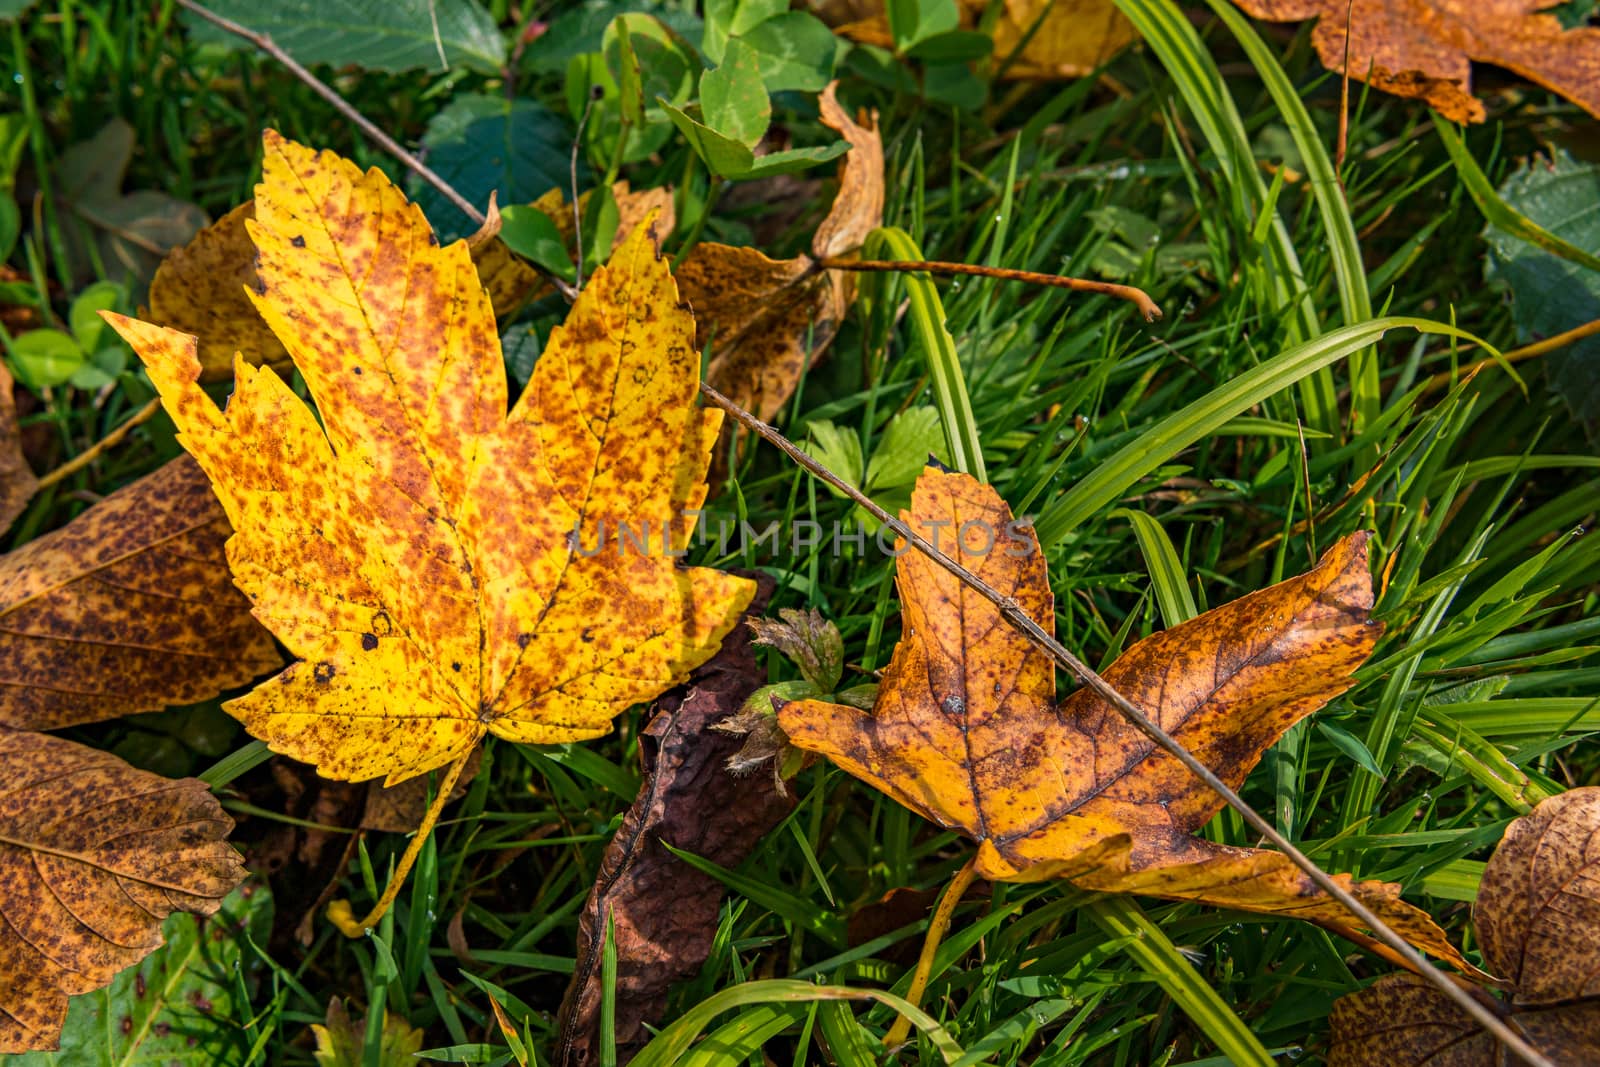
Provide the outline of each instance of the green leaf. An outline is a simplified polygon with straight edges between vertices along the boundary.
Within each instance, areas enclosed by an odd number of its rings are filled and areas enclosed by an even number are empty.
[[[820,92],[833,77],[839,39],[817,17],[802,11],[789,11],[769,19],[752,28],[739,39],[758,56],[762,78],[769,92],[792,90]]]
[[[68,320],[73,335],[84,353],[97,353],[101,347],[102,341],[108,337],[110,331],[98,312],[116,309],[124,294],[123,287],[113,282],[98,282],[87,287],[74,299],[69,309]]]
[[[7,1058],[7,1067],[133,1067],[137,1065],[195,1067],[246,1062],[257,1036],[256,1010],[239,996],[255,983],[258,959],[244,939],[264,944],[272,923],[272,897],[264,885],[248,883],[225,898],[218,913],[206,919],[185,913],[173,914],[162,927],[166,944],[136,966],[121,972],[108,987],[72,998],[57,1053],[31,1053]]]
[[[867,492],[873,493],[914,483],[933,456],[945,462],[946,449],[944,433],[936,408],[923,406],[911,408],[896,415],[888,426],[867,467],[866,478]]]
[[[804,450],[819,462],[852,486],[862,487],[863,460],[861,441],[857,432],[851,427],[839,427],[829,420],[817,419],[808,424],[810,439],[804,446]],[[838,497],[846,495],[830,485],[828,490]]]
[[[1317,731],[1336,748],[1370,773],[1380,779],[1385,777],[1381,768],[1364,743],[1345,729],[1335,724],[1319,720],[1316,724]]]
[[[552,219],[537,209],[527,205],[514,205],[501,211],[502,224],[499,237],[512,251],[551,272],[570,279],[574,276],[574,264],[561,233]]]
[[[659,97],[658,104],[688,141],[693,150],[713,173],[724,178],[736,178],[745,176],[752,170],[755,158],[750,148],[738,141],[720,134]]]
[[[959,8],[956,0],[887,0],[886,13],[897,51],[905,52],[921,41],[955,30],[959,27]]]
[[[22,334],[14,339],[10,346],[13,368],[18,379],[34,390],[66,383],[85,361],[85,354],[77,342],[71,335],[57,329],[39,329]]]
[[[617,15],[629,13],[644,13],[657,17],[676,34],[688,41],[699,39],[702,31],[702,21],[692,13],[644,0],[583,0],[583,2],[554,5],[562,10],[550,20],[544,31],[526,47],[519,68],[535,73],[560,73],[574,57],[602,51],[605,31]]]
[[[986,34],[973,31],[953,30],[925,38],[910,48],[907,53],[908,57],[928,63],[965,63],[987,58],[994,50],[993,38]]]
[[[38,0],[0,0],[0,20],[13,20],[25,14]]]
[[[401,72],[422,68],[438,71],[459,66],[493,76],[505,65],[506,47],[492,16],[475,0],[214,0],[207,0],[207,8],[256,32],[265,34],[302,64],[353,65],[376,71]],[[251,49],[250,43],[190,14],[185,20],[193,40],[234,50]]]
[[[761,69],[757,55],[736,38],[728,42],[722,63],[702,76],[700,84],[701,103],[706,125],[718,133],[753,148],[765,134],[771,119],[771,102],[761,76]]]
[[[850,144],[841,140],[828,145],[787,150],[756,157],[750,167],[739,177],[753,179],[800,172],[833,160],[848,152]]]
[[[1508,285],[1512,295],[1512,313],[1520,342],[1549,337],[1600,318],[1600,271],[1552,251],[1546,242],[1529,243],[1523,227],[1491,225],[1484,231],[1490,247],[1490,274]],[[1600,252],[1600,218],[1594,207],[1600,200],[1600,166],[1579,162],[1559,151],[1551,162],[1536,160],[1513,173],[1500,188],[1499,197],[1508,210],[1572,248],[1582,252]],[[1600,443],[1600,338],[1590,337],[1542,357],[1550,388],[1588,429],[1591,439]]]
[[[540,103],[527,99],[508,100],[500,95],[459,95],[429,123],[422,140],[429,165],[472,204],[486,206],[490,193],[495,191],[501,204],[525,203],[569,181],[568,164],[572,133],[565,121]],[[475,224],[430,185],[414,179],[410,191],[443,239],[452,239],[475,230]]]
[[[705,25],[702,47],[705,55],[713,63],[721,64],[727,40],[731,37],[744,35],[757,26],[786,12],[789,6],[788,0],[708,0],[705,6]]]

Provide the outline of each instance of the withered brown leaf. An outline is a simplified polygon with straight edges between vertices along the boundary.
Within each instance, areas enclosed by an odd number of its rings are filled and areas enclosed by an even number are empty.
[[[6,785],[0,792],[0,984],[0,1053],[55,1048],[70,996],[96,989],[162,944],[161,921],[174,910],[210,915],[246,874],[225,838],[233,824],[201,781],[171,780],[132,768],[114,756],[42,734],[0,729],[0,770]]]
[[[1324,66],[1398,96],[1423,99],[1452,122],[1482,122],[1486,116],[1484,104],[1471,93],[1470,63],[1488,63],[1511,70],[1569,99],[1600,118],[1600,27],[1565,28],[1550,10],[1560,6],[1558,0],[1234,0],[1237,5],[1254,17],[1274,21],[1319,19],[1311,37]]]
[[[719,654],[695,672],[688,683],[663,697],[640,742],[646,777],[638,795],[602,859],[601,870],[580,917],[577,965],[562,1008],[560,1065],[578,1067],[596,1062],[601,995],[600,958],[608,915],[613,921],[618,960],[616,1033],[619,1056],[625,1058],[649,1039],[646,1024],[660,1021],[671,984],[696,974],[712,948],[723,891],[720,883],[666,852],[662,840],[726,867],[737,866],[793,806],[794,799],[779,795],[767,775],[735,777],[723,765],[741,742],[712,728],[732,715],[765,679],[753,656],[750,629],[741,625],[726,639]],[[764,579],[746,618],[759,617],[773,586]]]
[[[1488,968],[1504,978],[1512,993],[1509,1003],[1494,1001],[1510,1026],[1556,1062],[1578,1065],[1600,1062],[1600,836],[1600,788],[1586,786],[1546,799],[1531,813],[1513,822],[1484,870],[1473,919]],[[1520,1063],[1474,1020],[1421,978],[1408,974],[1391,976],[1337,1001],[1331,1017],[1333,1037],[1328,1060],[1331,1067],[1490,1067]]]
[[[0,361],[0,533],[4,532],[26,507],[37,486],[37,481],[23,451],[21,431],[16,410],[13,378],[5,364]]]
[[[241,353],[252,362],[281,367],[289,365],[288,353],[253,305],[246,292],[260,289],[255,266],[255,248],[245,224],[256,216],[254,200],[239,205],[164,257],[150,284],[148,311],[143,314],[149,321],[196,336],[203,381],[231,378],[235,353]]]
[[[706,380],[741,406],[770,420],[791,396],[802,375],[828,348],[854,295],[854,281],[843,272],[820,270],[816,261],[853,253],[882,221],[884,199],[883,150],[874,112],[864,125],[856,123],[836,100],[834,82],[823,92],[819,105],[823,122],[840,133],[852,146],[842,162],[838,191],[831,209],[813,236],[811,254],[775,261],[754,248],[705,242],[695,246],[675,274],[681,290],[695,311],[697,346],[712,349]]]
[[[183,456],[108,497],[65,526],[0,557],[0,728],[45,730],[205,699],[245,683],[282,664],[270,635],[250,614],[250,603],[234,586],[223,548],[231,529],[220,505],[195,461]]]
[[[977,872],[986,879],[1018,881],[1064,878],[1096,891],[1137,893],[1299,918],[1351,933],[1353,919],[1281,853],[1216,845],[1194,835],[1224,802],[1089,688],[1081,688],[1056,705],[1053,661],[1002,618],[993,604],[918,552],[906,552],[896,566],[905,626],[871,712],[818,701],[793,701],[779,710],[779,722],[796,746],[816,752],[938,824],[961,831],[978,843]],[[1369,653],[1382,628],[1367,617],[1373,598],[1364,533],[1341,540],[1310,572],[1228,604],[1138,642],[1105,671],[1103,677],[1235,789],[1284,731],[1350,687],[1352,673]],[[919,479],[905,520],[1050,632],[1055,612],[1044,560],[1031,527],[1018,527],[998,493],[970,477],[929,467]],[[1340,877],[1353,893],[1414,944],[1465,967],[1465,962],[1426,914],[1399,899],[1399,886]]]

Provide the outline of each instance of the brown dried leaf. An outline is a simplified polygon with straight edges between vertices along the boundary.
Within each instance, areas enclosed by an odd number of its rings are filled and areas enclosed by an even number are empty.
[[[1005,78],[1017,80],[1041,80],[1075,78],[1089,74],[1138,37],[1136,31],[1110,0],[1005,0],[1003,11],[992,29],[994,63],[1002,63],[1021,47],[1021,51],[1003,72]],[[827,6],[819,13],[825,20],[838,26],[837,33],[854,41],[892,49],[894,44],[882,3]],[[975,30],[989,4],[988,0],[959,0],[960,28]],[[841,24],[829,15],[834,12],[854,16]]]
[[[15,405],[13,378],[5,364],[0,361],[0,532],[4,532],[26,507],[37,486],[37,481],[22,449],[22,438]]]
[[[1539,13],[1561,5],[1552,0],[1234,0],[1237,5],[1254,17],[1274,21],[1319,20],[1311,37],[1324,66],[1395,95],[1423,100],[1454,122],[1482,122],[1485,117],[1484,105],[1471,92],[1470,63],[1483,62],[1509,69],[1557,93],[1600,118],[1600,28],[1587,27],[1565,30],[1555,15]]]
[[[1053,662],[1000,616],[994,606],[920,553],[908,552],[897,563],[905,627],[871,712],[818,701],[789,702],[779,712],[780,723],[795,745],[821,754],[915,811],[980,843],[976,869],[986,879],[1020,881],[1062,877],[1096,891],[1138,893],[1305,919],[1342,931],[1353,920],[1280,853],[1215,845],[1194,835],[1224,803],[1087,687],[1055,704]],[[1364,533],[1340,541],[1311,572],[1228,604],[1135,644],[1105,672],[1105,678],[1235,789],[1287,728],[1350,687],[1352,673],[1369,653],[1382,628],[1368,619],[1372,596]],[[1031,528],[1019,527],[997,492],[967,476],[928,468],[919,479],[906,520],[1049,631],[1055,613],[1044,561]],[[1465,967],[1465,963],[1428,916],[1400,900],[1398,886],[1340,878],[1353,892],[1416,945]]]
[[[384,786],[380,780],[369,781],[366,794],[365,809],[359,825],[364,829],[395,833],[411,833],[416,830],[427,808],[429,780],[425,777],[416,777],[392,786]],[[470,756],[452,791],[452,802],[464,796],[478,772],[481,763],[482,749],[481,744]]]
[[[223,380],[232,376],[234,354],[239,353],[252,363],[283,367],[289,365],[288,353],[254,307],[246,291],[259,291],[260,283],[255,266],[255,247],[246,231],[246,221],[255,218],[254,200],[236,207],[197,234],[188,244],[169,253],[159,266],[150,286],[147,319],[197,337],[203,381]]]
[[[882,146],[874,111],[864,125],[854,121],[836,101],[834,82],[823,91],[820,103],[823,122],[841,134],[852,146],[841,164],[840,187],[830,211],[813,236],[812,254],[776,261],[752,248],[706,243],[695,245],[676,274],[681,290],[695,311],[697,346],[713,350],[706,380],[741,406],[767,420],[775,416],[793,393],[804,371],[825,353],[854,294],[854,284],[843,272],[819,270],[817,259],[850,255],[882,221],[884,190]]]
[[[1518,1004],[1548,1004],[1600,996],[1600,788],[1579,788],[1543,801],[1532,813],[1512,823],[1485,870],[1474,910],[1474,923],[1490,970],[1514,983]]]
[[[134,769],[112,755],[38,733],[0,730],[0,768],[7,786],[0,794],[0,957],[0,1053],[56,1048],[69,996],[99,988],[162,944],[161,921],[175,910],[211,915],[246,872],[225,837],[233,825],[202,782],[194,779],[175,781]]]
[[[0,727],[45,730],[205,699],[254,679],[281,664],[271,636],[250,614],[250,602],[234,587],[222,546],[231,532],[226,516],[197,465],[185,456],[117,492],[62,528],[23,545],[0,560]]]
[[[1530,814],[1512,823],[1485,869],[1474,911],[1475,926],[1489,967],[1508,980],[1512,994],[1510,1004],[1483,996],[1505,1015],[1509,1025],[1556,1062],[1578,1064],[1600,1063],[1600,828],[1600,788],[1588,786],[1546,799]],[[1333,1036],[1328,1062],[1333,1067],[1491,1067],[1518,1062],[1455,1004],[1414,976],[1397,974],[1337,1001],[1331,1017]]]
[[[662,840],[726,867],[737,866],[790,810],[794,800],[779,796],[766,776],[735,777],[723,766],[740,742],[711,728],[732,715],[765,679],[752,654],[750,633],[743,625],[730,634],[718,655],[694,673],[688,684],[664,696],[640,743],[647,778],[603,858],[599,875],[580,918],[577,966],[562,1008],[560,1065],[578,1067],[596,1062],[601,995],[600,956],[608,914],[613,919],[618,961],[616,1033],[619,1059],[625,1059],[648,1039],[646,1024],[660,1020],[671,984],[696,974],[712,948],[723,891],[720,883],[670,855],[660,844]],[[746,618],[759,615],[772,589],[765,579]]]
[[[496,317],[503,319],[528,302],[547,294],[549,286],[533,267],[512,252],[501,240],[492,235],[471,245],[472,259],[491,301]],[[632,191],[627,180],[619,180],[612,188],[618,211],[618,224],[612,245],[613,252],[653,211],[658,211],[655,227],[658,238],[664,240],[673,230],[675,223],[675,207],[670,187]],[[551,189],[529,205],[552,219],[571,256],[577,257],[576,236],[572,209],[567,206],[562,189]],[[590,195],[587,191],[579,198],[579,211],[586,207]]]

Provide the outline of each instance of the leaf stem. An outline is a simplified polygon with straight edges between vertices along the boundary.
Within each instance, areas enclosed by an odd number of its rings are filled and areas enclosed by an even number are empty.
[[[1159,321],[1163,316],[1161,309],[1143,290],[1135,287],[1074,277],[982,265],[943,261],[878,261],[828,257],[817,261],[819,267],[834,270],[864,272],[922,272],[937,275],[967,275],[1105,295],[1133,302],[1147,322]]]
[[[977,858],[975,853],[952,879],[940,899],[929,925],[911,983],[906,994],[906,1001],[918,1008],[929,983],[937,952],[951,924],[956,908],[977,876],[976,862]],[[909,1035],[911,1022],[908,1016],[900,1014],[884,1038],[885,1047],[892,1048],[905,1041]]]
[[[358,921],[354,916],[349,900],[339,899],[329,902],[326,916],[349,938],[362,938],[377,925],[393,904],[420,852],[446,804],[450,801],[454,788],[472,753],[470,749],[448,766],[438,783],[436,795],[391,876],[383,894],[370,912]]]

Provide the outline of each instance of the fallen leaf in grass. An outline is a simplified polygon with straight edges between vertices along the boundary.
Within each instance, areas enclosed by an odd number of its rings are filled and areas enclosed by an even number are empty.
[[[1138,37],[1131,23],[1117,10],[1112,0],[1004,0],[1001,12],[989,31],[993,40],[993,62],[998,66],[1011,58],[1001,73],[1004,78],[1019,80],[1045,80],[1083,77],[1096,69]],[[895,41],[881,3],[834,5],[832,12],[819,12],[826,21],[835,22],[838,34],[861,43],[894,50]],[[959,0],[959,30],[976,30],[990,4],[987,0]]]
[[[298,662],[226,708],[276,751],[312,763],[329,778],[399,782],[462,758],[488,733],[521,743],[553,743],[604,735],[616,714],[675,685],[711,656],[750,598],[752,583],[714,570],[680,567],[662,553],[577,552],[623,522],[687,539],[685,515],[705,499],[704,471],[721,413],[699,408],[693,325],[646,225],[638,228],[588,284],[564,326],[553,331],[528,387],[508,416],[505,372],[492,312],[463,241],[440,248],[421,213],[380,173],[267,132],[252,232],[262,288],[254,304],[289,351],[317,403],[317,416],[270,371],[238,361],[235,390],[224,414],[195,383],[200,370],[192,337],[127,318],[107,317],[142,356],[187,447],[212,479],[234,528],[226,550],[237,582]]]
[[[1546,799],[1530,814],[1513,822],[1484,870],[1473,919],[1488,969],[1504,978],[1512,994],[1509,1002],[1492,1001],[1510,1026],[1556,1062],[1573,1065],[1600,1063],[1600,838],[1600,788],[1586,786]],[[1386,977],[1357,993],[1340,998],[1331,1015],[1332,1039],[1328,1061],[1331,1067],[1487,1067],[1516,1062],[1477,1022],[1422,979],[1405,974]]]
[[[0,560],[0,728],[46,730],[202,700],[247,683],[282,664],[270,634],[251,616],[249,601],[234,587],[223,549],[231,528],[202,471],[185,456],[109,496],[60,529],[29,541]]]
[[[87,282],[97,277],[148,279],[169,250],[182,245],[210,221],[206,213],[197,206],[154,191],[121,192],[135,143],[135,130],[124,120],[116,117],[89,140],[71,146],[62,153],[55,170],[54,194],[72,215],[72,224],[63,227],[68,259],[74,278]],[[99,255],[99,267],[90,253],[91,241]]]
[[[1453,122],[1482,122],[1486,116],[1484,105],[1471,93],[1470,66],[1474,61],[1503,67],[1540,84],[1600,118],[1600,28],[1586,26],[1567,30],[1552,11],[1561,5],[1551,0],[1234,0],[1251,16],[1272,21],[1318,20],[1311,39],[1325,67],[1399,96],[1422,99]]]
[[[4,363],[0,361],[0,532],[4,532],[26,507],[37,486],[37,481],[23,451],[21,430],[16,410],[12,375]]]
[[[607,915],[613,921],[618,963],[615,1024],[619,1060],[641,1047],[664,1012],[670,986],[699,972],[714,942],[723,894],[722,883],[666,852],[662,841],[726,867],[737,867],[793,806],[794,800],[779,795],[767,776],[737,777],[723,766],[741,742],[713,729],[734,714],[765,677],[753,657],[750,631],[741,626],[716,657],[697,670],[686,685],[663,697],[640,742],[646,777],[635,801],[603,857],[599,876],[580,916],[577,966],[562,1009],[560,1064],[570,1067],[597,1063],[602,984],[600,958]],[[750,607],[753,615],[760,613],[771,590],[768,584]]]
[[[254,1036],[246,1027],[255,1015],[248,997],[258,991],[264,966],[246,939],[264,947],[272,921],[274,898],[264,885],[249,880],[225,897],[216,913],[208,916],[174,913],[160,926],[165,943],[138,964],[122,971],[104,988],[71,997],[57,1052],[32,1052],[4,1060],[6,1067],[162,1067],[175,1063],[188,1067],[249,1063]]]
[[[811,254],[775,261],[755,249],[707,242],[695,245],[677,272],[678,282],[695,311],[698,348],[712,347],[706,380],[741,406],[764,419],[774,418],[794,391],[804,371],[827,350],[854,295],[854,281],[842,272],[821,270],[816,260],[852,254],[882,221],[884,197],[883,154],[875,113],[865,126],[856,123],[835,100],[835,82],[820,95],[822,122],[842,135],[851,146],[841,167],[839,190],[831,210],[814,235]]]
[[[189,243],[169,253],[158,268],[150,284],[148,311],[143,313],[150,321],[196,336],[204,382],[231,377],[235,353],[241,353],[253,363],[286,366],[289,355],[252,304],[246,291],[259,287],[255,266],[255,248],[246,229],[246,221],[255,217],[253,200],[237,207],[195,235]]]
[[[497,317],[506,318],[530,301],[546,294],[550,287],[532,266],[511,252],[502,239],[493,238],[473,248],[472,257]],[[618,212],[618,224],[612,246],[613,252],[654,212],[654,228],[658,239],[664,239],[674,228],[674,206],[672,192],[668,187],[633,191],[625,179],[615,183],[612,189]],[[551,218],[571,258],[577,257],[576,232],[572,210],[560,188],[552,188],[528,206]],[[579,197],[579,212],[583,211],[589,202],[590,192]]]
[[[324,1023],[311,1025],[316,1044],[313,1056],[319,1067],[411,1067],[419,1062],[416,1055],[422,1048],[424,1033],[399,1016],[390,1014],[385,1008],[378,1008],[383,1012],[379,1045],[374,1059],[366,1059],[367,1018],[352,1020],[342,999],[336,996],[330,999]]]
[[[1028,881],[1061,877],[1097,891],[1138,893],[1305,919],[1342,931],[1354,920],[1280,853],[1215,845],[1194,835],[1225,803],[1087,687],[1056,703],[1052,660],[1000,617],[993,605],[918,552],[908,551],[897,562],[905,626],[872,711],[814,701],[789,702],[779,710],[779,723],[795,745],[821,755],[929,819],[978,841],[977,872],[990,880]],[[1372,599],[1364,533],[1341,540],[1309,573],[1222,606],[1136,644],[1103,673],[1105,678],[1235,789],[1283,731],[1346,690],[1382,630],[1367,618]],[[1031,527],[1018,526],[998,493],[968,476],[928,468],[920,477],[906,521],[1051,631],[1055,612],[1044,560]],[[1402,902],[1395,885],[1367,882],[1349,888],[1415,945],[1463,965],[1459,955],[1425,913]]]
[[[376,781],[368,782],[364,809],[360,822],[363,829],[394,833],[410,833],[416,830],[428,806],[428,780],[421,776],[387,787]],[[463,797],[477,774],[481,761],[482,751],[480,747],[474,750],[456,783],[452,793],[452,801]]]
[[[71,995],[93,991],[162,945],[161,921],[177,910],[209,915],[244,877],[244,868],[225,838],[233,825],[202,782],[194,779],[171,780],[134,769],[112,755],[39,733],[0,730],[0,769],[6,784],[0,799],[0,993],[0,1053],[55,1048]]]

